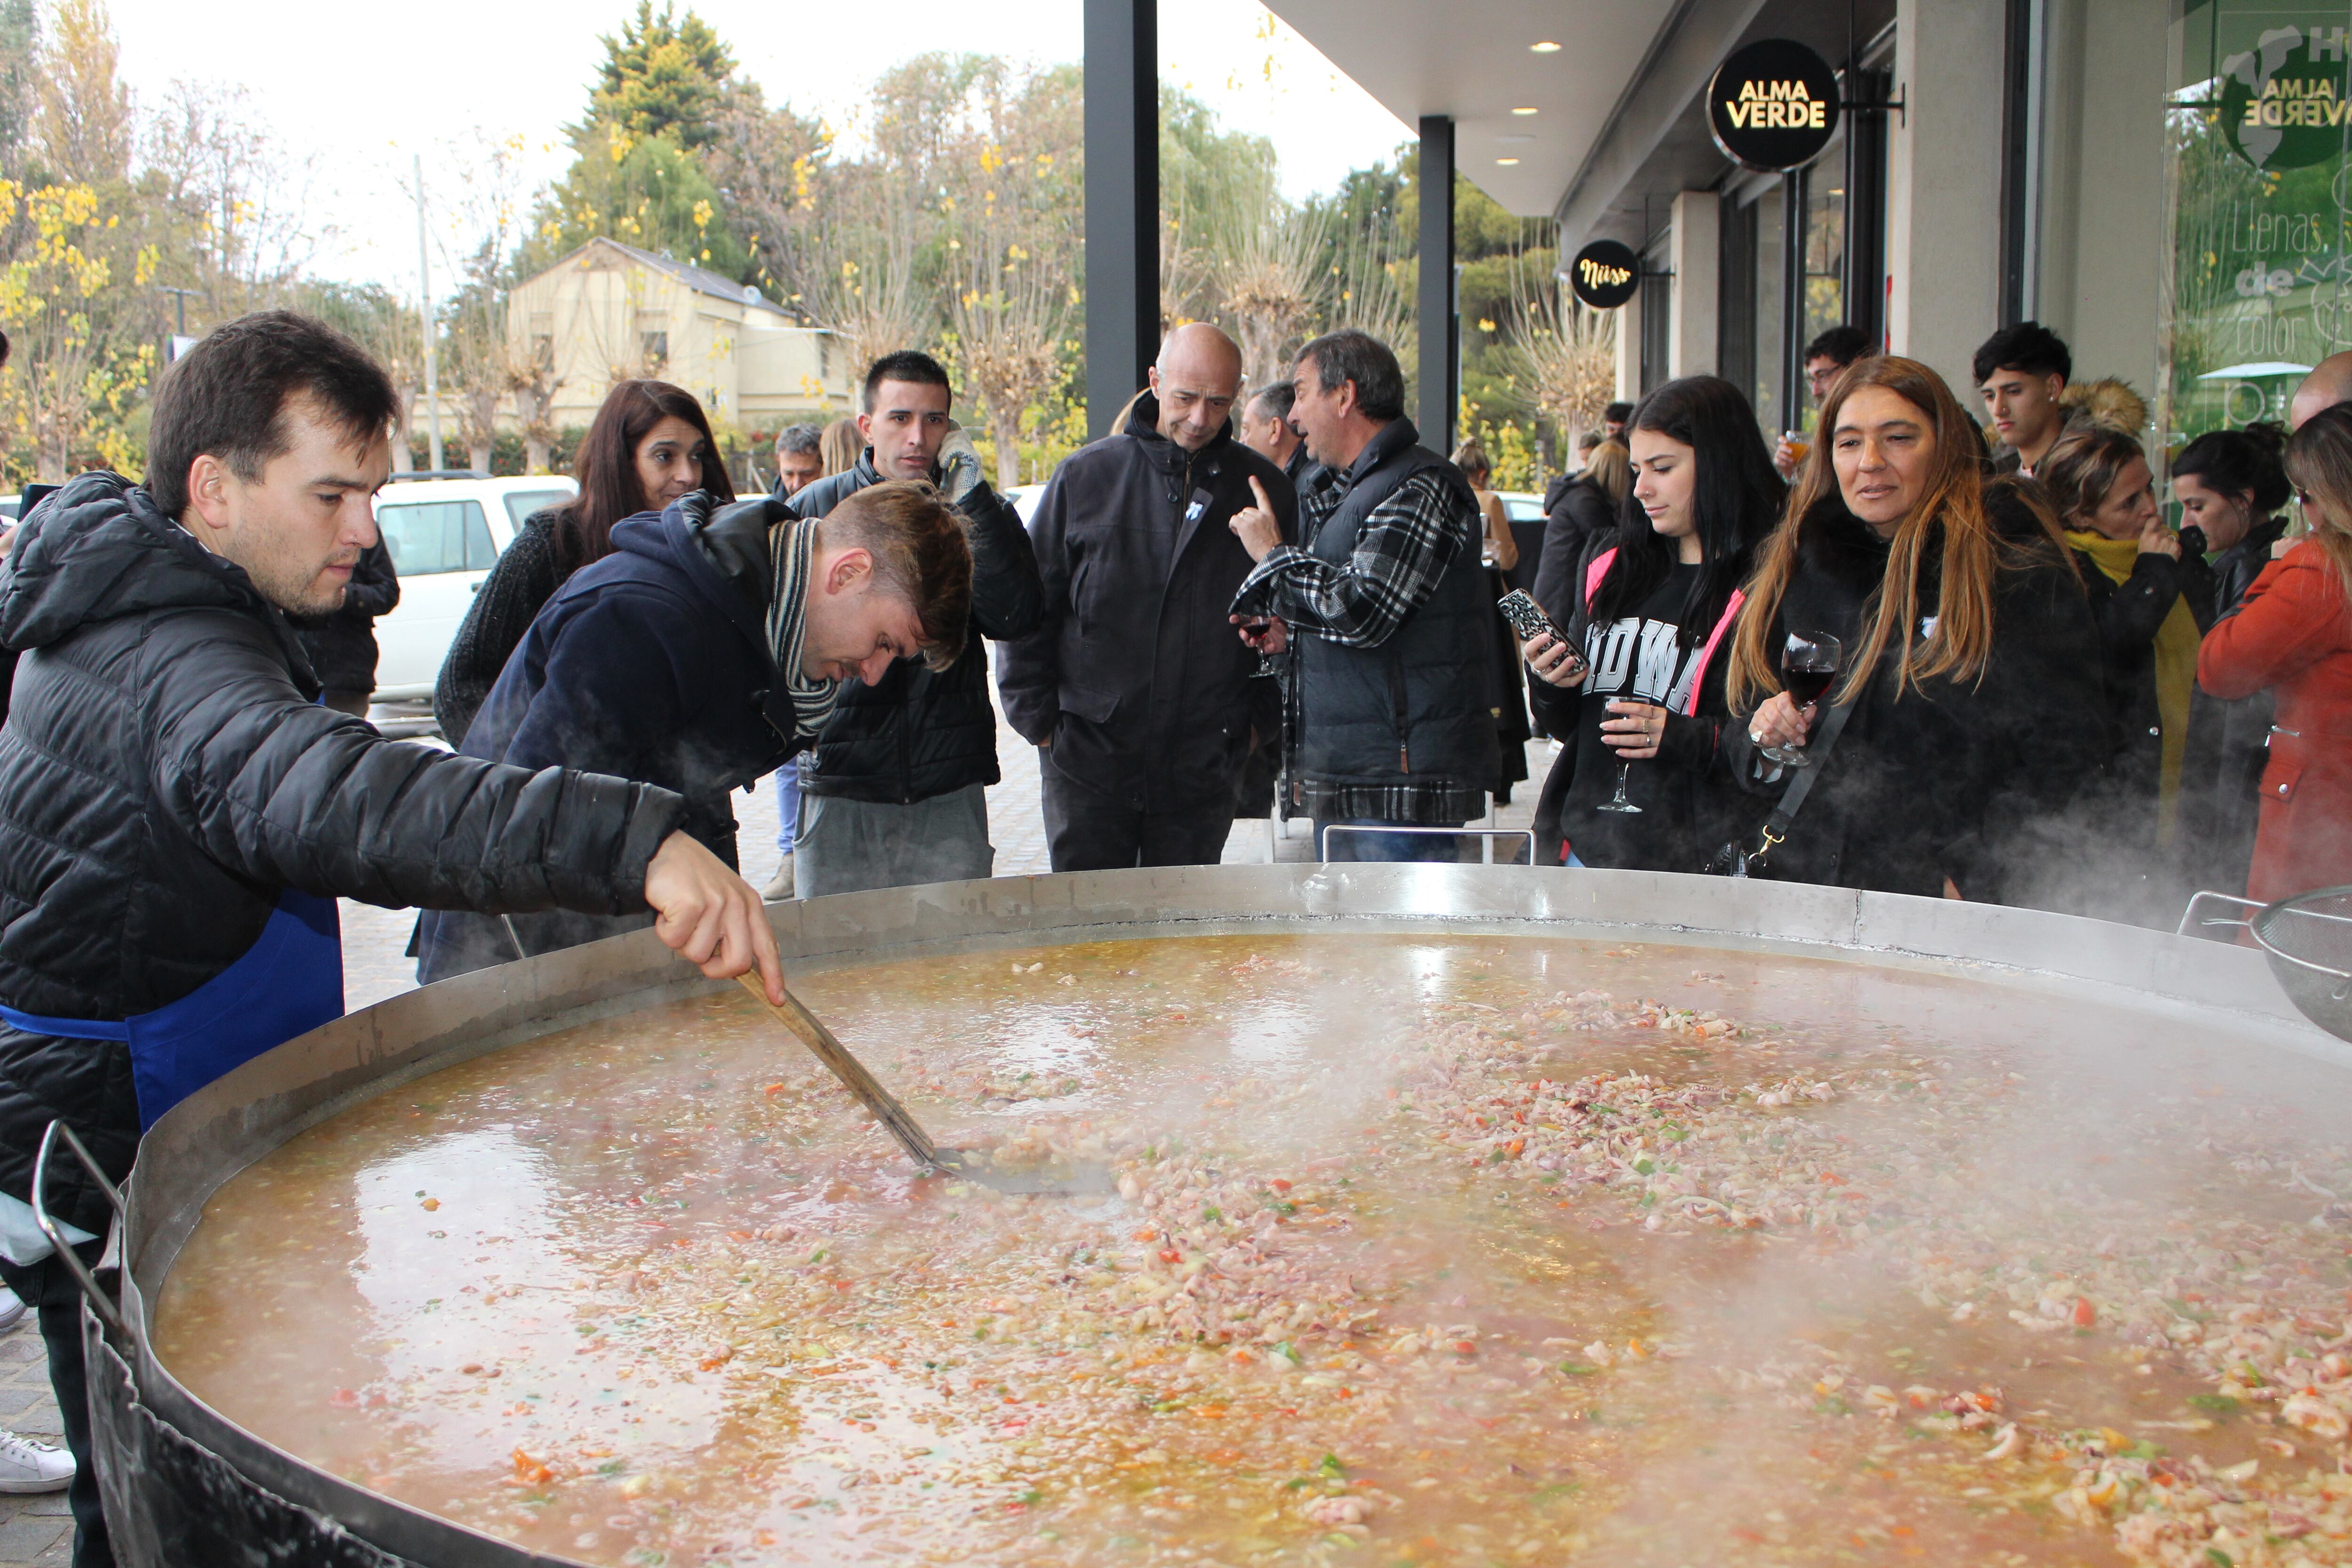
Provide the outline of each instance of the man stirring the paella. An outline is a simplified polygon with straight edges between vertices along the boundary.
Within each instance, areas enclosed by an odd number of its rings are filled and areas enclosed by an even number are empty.
[[[757,893],[685,831],[681,797],[648,784],[564,768],[525,769],[385,740],[362,720],[328,709],[285,616],[334,609],[359,554],[377,540],[371,497],[388,479],[395,393],[381,368],[341,333],[302,316],[268,311],[220,326],[173,365],[154,397],[144,485],[104,470],[79,475],[34,510],[0,575],[0,639],[22,655],[0,750],[0,1276],[37,1310],[76,1473],[70,1489],[77,1568],[112,1563],[90,1452],[76,1289],[29,1208],[37,1153],[53,1120],[73,1130],[113,1183],[128,1177],[144,1130],[187,1094],[344,1011],[334,898],[502,914],[559,908],[613,916],[651,910],[659,939],[715,978],[760,970],[772,1000],[782,999],[780,955]],[[906,613],[869,583],[859,592],[810,595],[805,635],[812,642],[873,647],[877,626]],[[110,1205],[73,1161],[54,1161],[44,1199],[66,1242],[94,1265]]]

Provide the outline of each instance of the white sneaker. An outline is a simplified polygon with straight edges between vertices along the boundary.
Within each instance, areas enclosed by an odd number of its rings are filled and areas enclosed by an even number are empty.
[[[29,1440],[12,1432],[0,1430],[0,1494],[25,1494],[55,1492],[67,1489],[76,1472],[76,1462],[68,1451]]]
[[[27,1310],[25,1303],[11,1290],[0,1286],[0,1334],[15,1328],[25,1317]]]

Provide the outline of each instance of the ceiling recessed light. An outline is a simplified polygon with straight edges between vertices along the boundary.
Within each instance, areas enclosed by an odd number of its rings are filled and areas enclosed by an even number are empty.
[[[1530,51],[1541,54],[1549,54],[1558,52],[1563,47],[1558,41],[1544,40],[1529,45]]]
[[[1496,163],[1501,166],[1515,166],[1520,163],[1520,159],[1517,157],[1503,157],[1496,160]]]
[[[1510,111],[1514,116],[1532,116],[1538,112],[1538,108],[1530,106],[1528,107],[1513,107]]]

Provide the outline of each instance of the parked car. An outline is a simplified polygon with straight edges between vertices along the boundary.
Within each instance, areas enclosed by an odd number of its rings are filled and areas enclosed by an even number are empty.
[[[375,499],[375,518],[400,580],[401,596],[395,610],[374,624],[380,650],[374,701],[429,700],[446,651],[490,566],[532,513],[570,500],[577,489],[570,477],[407,479],[396,474]]]

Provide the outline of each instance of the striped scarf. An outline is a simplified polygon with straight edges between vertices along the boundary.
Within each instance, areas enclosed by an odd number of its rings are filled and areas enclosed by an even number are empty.
[[[841,684],[834,679],[807,678],[803,672],[802,663],[810,572],[819,530],[800,519],[788,519],[771,527],[769,541],[774,578],[766,626],[769,647],[793,701],[798,735],[814,740],[824,729],[835,708]]]

